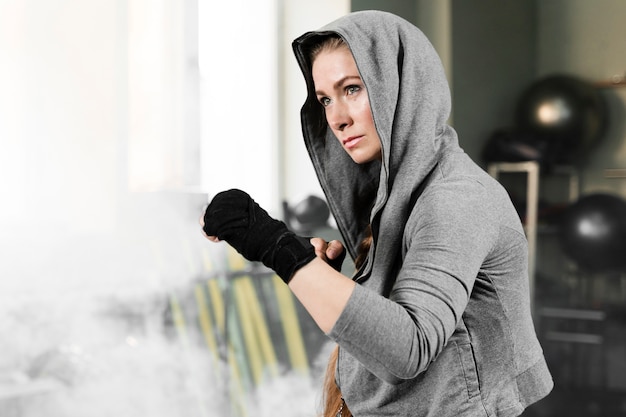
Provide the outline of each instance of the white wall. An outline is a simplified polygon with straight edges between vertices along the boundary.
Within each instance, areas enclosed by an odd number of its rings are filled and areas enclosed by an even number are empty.
[[[7,417],[26,416],[174,415],[188,405],[189,416],[198,411],[192,390],[163,392],[169,384],[206,384],[190,372],[189,364],[181,357],[180,346],[165,339],[163,314],[168,294],[192,281],[197,267],[197,213],[201,205],[194,195],[165,192],[168,187],[183,185],[181,167],[169,162],[185,160],[177,155],[182,138],[181,120],[173,109],[184,108],[178,95],[183,88],[176,70],[181,46],[175,42],[183,32],[183,2],[164,1],[130,4],[126,1],[28,0],[0,0],[0,246],[0,414]],[[162,50],[149,50],[132,43],[140,38],[135,31],[140,20],[156,26],[152,33],[162,34]],[[162,170],[134,170],[144,163]]]
[[[0,20],[0,135],[2,146],[0,166],[4,197],[0,209],[2,229],[12,234],[45,237],[63,230],[84,231],[109,229],[114,221],[110,214],[116,202],[108,197],[114,193],[117,185],[115,176],[100,174],[116,169],[119,116],[115,109],[119,102],[120,83],[117,62],[118,57],[116,8],[104,1],[87,3],[67,1],[47,2],[2,0]]]
[[[277,50],[278,36],[277,26],[279,19],[276,0],[239,0],[224,2],[199,2],[199,55],[201,103],[200,112],[201,124],[202,186],[211,196],[220,191],[231,188],[240,188],[250,193],[255,200],[269,211],[275,213],[280,206],[277,197],[277,167],[280,163],[277,150],[279,117],[276,113],[279,87]]]

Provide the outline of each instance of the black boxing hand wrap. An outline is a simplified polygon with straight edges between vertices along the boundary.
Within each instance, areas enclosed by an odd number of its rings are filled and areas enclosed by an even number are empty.
[[[219,193],[215,196],[205,211],[203,231],[209,236],[215,236],[219,239],[227,242],[243,256],[250,261],[261,262],[269,268],[273,269],[284,282],[288,283],[296,271],[316,257],[315,250],[308,239],[297,236],[287,228],[286,224],[281,221],[274,219],[263,209],[246,193],[240,190],[233,189]]]

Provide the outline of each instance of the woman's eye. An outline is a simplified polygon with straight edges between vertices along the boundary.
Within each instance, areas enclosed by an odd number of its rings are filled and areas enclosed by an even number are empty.
[[[350,95],[357,93],[361,89],[359,86],[355,85],[351,85],[347,87],[346,86],[346,90],[349,96]]]
[[[327,97],[321,97],[320,99],[319,97],[319,102],[320,102],[322,106],[326,107],[329,103],[330,105],[330,99]]]

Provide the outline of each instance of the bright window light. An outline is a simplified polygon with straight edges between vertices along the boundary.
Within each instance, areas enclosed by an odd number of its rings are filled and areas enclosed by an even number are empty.
[[[199,58],[201,93],[200,98],[201,154],[201,185],[211,196],[222,190],[235,187],[246,190],[262,205],[269,208],[277,207],[277,150],[278,68],[277,46],[278,17],[275,0],[241,1],[234,0],[226,2],[199,2]]]

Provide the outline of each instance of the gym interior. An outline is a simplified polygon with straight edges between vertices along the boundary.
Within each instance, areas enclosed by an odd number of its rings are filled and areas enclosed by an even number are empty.
[[[412,21],[426,33],[442,58],[451,85],[453,109],[450,121],[467,153],[506,187],[521,217],[529,240],[532,302],[536,328],[555,381],[554,392],[524,412],[525,417],[626,416],[626,58],[624,51],[626,2],[619,0],[321,0],[249,0],[206,2],[199,0],[60,0],[53,2],[0,0],[0,225],[0,415],[4,417],[212,416],[317,416],[329,343],[284,285],[270,272],[246,261],[224,245],[208,245],[197,222],[211,195],[230,186],[250,190],[261,205],[299,232],[340,239],[301,141],[299,111],[306,90],[289,45],[293,38],[353,10],[385,9]],[[239,46],[255,42],[252,52]]]

